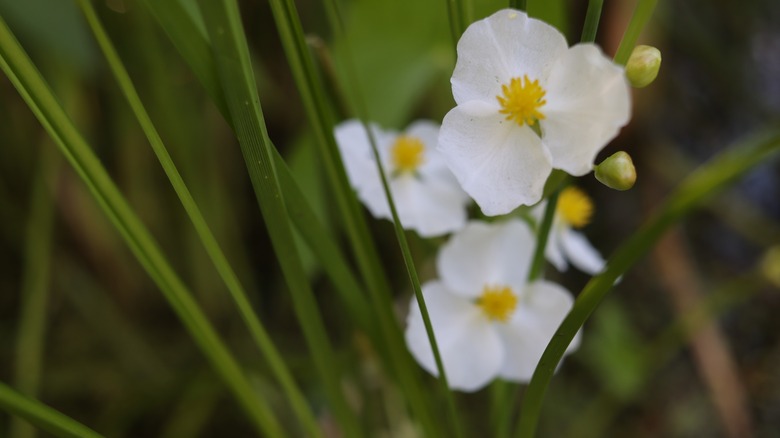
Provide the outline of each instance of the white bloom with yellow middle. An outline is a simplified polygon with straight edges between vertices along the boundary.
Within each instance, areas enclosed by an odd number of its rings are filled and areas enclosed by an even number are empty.
[[[460,229],[466,224],[467,216],[466,207],[470,201],[435,148],[440,126],[432,121],[418,121],[410,125],[403,134],[383,130],[375,125],[371,125],[382,164],[386,174],[402,227],[417,231],[421,237],[433,237]],[[361,201],[376,218],[393,219],[377,168],[368,134],[359,120],[348,120],[335,127],[335,136],[351,183]]]
[[[547,245],[545,249],[545,257],[560,271],[567,271],[569,262],[578,269],[586,273],[593,275],[600,273],[604,268],[606,262],[601,255],[590,243],[585,235],[574,230],[582,228],[590,222],[594,208],[591,199],[579,188],[569,186],[562,190],[559,196]],[[539,221],[543,217],[547,202],[542,202],[534,211],[534,215]]]
[[[573,299],[569,292],[557,284],[543,280],[527,283],[528,271],[534,249],[534,237],[526,224],[514,218],[504,222],[491,224],[471,222],[462,230],[452,236],[439,252],[436,265],[441,279],[428,282],[422,286],[425,300],[450,388],[466,391],[476,391],[498,377],[509,380],[523,382],[529,380],[545,348],[557,328],[573,305]],[[410,351],[423,368],[434,375],[439,375],[417,302],[412,299],[407,320],[406,339]],[[577,335],[567,351],[575,350],[580,341]]]
[[[552,169],[561,169],[574,176],[580,176],[592,171],[594,158],[630,119],[630,94],[623,68],[615,64],[594,44],[578,44],[569,48],[564,36],[555,28],[520,11],[505,9],[469,26],[457,44],[457,62],[451,81],[456,106],[444,118],[439,139],[439,150],[465,190],[488,216],[507,214],[520,205],[533,205],[541,199],[545,182]]]

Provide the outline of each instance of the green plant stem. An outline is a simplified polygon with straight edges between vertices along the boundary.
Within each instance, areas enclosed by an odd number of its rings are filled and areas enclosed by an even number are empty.
[[[33,399],[27,397],[15,391],[3,383],[0,383],[0,408],[20,417],[25,419],[38,427],[59,437],[86,438],[99,438],[103,436],[89,428],[67,416]]]
[[[622,38],[614,59],[617,64],[622,65],[626,64],[635,46],[639,36],[649,20],[657,4],[657,0],[639,0],[631,19]]]
[[[463,430],[461,429],[453,394],[450,390],[445,370],[422,291],[418,275],[405,233],[398,214],[385,170],[383,166],[374,132],[370,127],[370,120],[366,104],[362,97],[362,91],[359,78],[355,68],[348,39],[345,35],[345,27],[343,23],[343,17],[340,11],[336,0],[326,0],[325,4],[331,26],[337,37],[341,37],[344,42],[344,50],[343,63],[347,81],[355,89],[353,107],[368,135],[374,159],[390,209],[397,240],[400,247],[405,265],[422,317],[434,357],[441,386],[441,390],[446,402],[451,423],[457,437],[463,436]]]
[[[57,178],[59,158],[49,144],[41,144],[39,155],[39,167],[33,182],[29,216],[25,238],[24,267],[22,279],[21,304],[14,359],[14,386],[22,393],[31,397],[36,397],[39,390],[44,349],[45,333],[47,325],[48,295],[50,280],[52,233],[54,213],[53,202],[48,182]],[[31,425],[15,417],[11,423],[10,438],[34,437],[35,433]]]
[[[173,162],[158,132],[144,107],[129,75],[98,18],[90,0],[77,0],[101,48],[120,87],[178,197],[199,237],[203,246],[227,288],[256,345],[266,359],[273,374],[280,384],[300,422],[313,437],[319,432],[316,421],[306,401],[268,333],[254,311],[244,289],[213,234],[195,201]]]
[[[599,24],[603,3],[604,0],[590,0],[588,6],[580,41],[584,43],[595,41]]]
[[[8,28],[0,17],[0,67],[9,78],[40,122],[77,172],[143,267],[158,286],[201,350],[211,363],[215,371],[224,381],[259,432],[270,437],[283,436],[282,430],[267,404],[253,392],[252,388],[238,364],[217,334],[187,288],[173,270],[151,235],[133,211],[86,142],[76,129],[42,77]]]
[[[274,165],[273,148],[269,139],[256,87],[248,49],[237,3],[233,1],[200,0],[200,6],[212,44],[212,51],[225,98],[237,135],[256,197],[266,223],[273,247],[290,291],[295,312],[302,327],[315,366],[324,385],[327,398],[346,436],[351,437],[361,436],[359,421],[348,405],[340,386],[341,376],[315,299],[295,246],[290,219],[284,201]]]
[[[527,8],[527,0],[510,0],[509,5],[510,8],[516,9],[521,11],[525,11]]]
[[[523,402],[520,421],[516,433],[517,437],[530,438],[535,434],[544,396],[555,369],[572,339],[593,311],[612,288],[614,282],[632,266],[653,246],[666,230],[708,197],[746,173],[753,167],[769,159],[780,149],[780,131],[771,131],[745,141],[720,154],[689,176],[667,199],[654,215],[610,257],[604,272],[590,280],[577,298],[572,309],[561,324],[544,352],[528,386]]]
[[[528,276],[528,283],[532,282],[540,278],[544,270],[544,265],[546,260],[545,255],[546,246],[549,239],[550,232],[555,215],[560,190],[551,193],[553,194],[548,198],[543,217],[537,232],[537,240],[534,254]]]

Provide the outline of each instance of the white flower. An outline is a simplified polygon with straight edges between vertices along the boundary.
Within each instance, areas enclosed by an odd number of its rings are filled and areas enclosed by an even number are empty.
[[[435,148],[440,125],[429,121],[416,121],[402,134],[384,131],[371,124],[383,166],[388,175],[390,189],[403,227],[417,231],[420,236],[431,237],[458,230],[465,225],[467,218],[466,207],[469,201],[468,196],[463,191]],[[375,217],[393,220],[372,152],[368,134],[359,120],[348,120],[335,127],[335,135],[351,184],[356,190],[359,198]]]
[[[454,390],[473,391],[480,389],[496,377],[514,381],[528,381],[553,334],[572,306],[573,297],[559,285],[541,279],[527,285],[528,270],[534,248],[534,237],[526,224],[520,220],[512,219],[501,223],[491,224],[471,222],[442,247],[437,260],[437,267],[441,279],[428,282],[422,287],[425,300],[449,384]],[[422,367],[434,375],[438,375],[433,355],[416,299],[412,299],[407,320],[406,340],[412,354]],[[580,341],[577,335],[567,351],[575,350]]]
[[[593,44],[579,44],[569,48],[563,35],[553,27],[522,12],[506,9],[470,25],[457,44],[458,60],[451,80],[456,106],[444,118],[439,139],[439,149],[463,188],[477,203],[485,214],[490,216],[508,213],[521,204],[532,205],[541,199],[544,184],[552,168],[561,169],[572,175],[581,176],[592,170],[592,163],[598,153],[630,118],[630,93],[623,69],[612,62]]]
[[[573,186],[569,186],[560,192],[547,245],[545,249],[546,258],[560,271],[568,270],[567,260],[578,269],[589,274],[594,275],[602,271],[606,262],[583,234],[574,230],[574,228],[581,228],[589,223],[593,210],[593,204],[589,197],[581,190]],[[542,202],[534,211],[534,215],[539,221],[543,216],[547,202]]]

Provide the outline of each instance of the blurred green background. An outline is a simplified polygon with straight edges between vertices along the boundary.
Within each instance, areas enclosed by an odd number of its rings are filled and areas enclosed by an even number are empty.
[[[585,326],[583,347],[565,360],[547,395],[539,436],[720,437],[780,437],[780,295],[761,269],[766,251],[780,244],[780,165],[771,161],[707,204],[666,237],[654,253],[627,275]],[[39,399],[108,436],[250,436],[251,428],[151,282],[5,76],[0,77],[0,381],[13,382],[24,289],[46,290],[41,316],[46,320]],[[640,176],[634,190],[613,192],[588,175],[576,183],[592,194],[598,211],[585,233],[606,256],[632,232],[675,185],[698,165],[741,137],[778,122],[780,102],[780,1],[691,0],[660,3],[640,42],[660,47],[664,58],[659,79],[647,89],[635,90],[632,122],[601,156],[625,149],[632,155]],[[326,427],[330,418],[259,213],[235,138],[192,74],[142,4],[128,0],[97,1],[98,10],[176,164],[252,297],[256,308]],[[244,365],[250,370],[254,384],[272,400],[282,394],[264,377],[268,374],[102,57],[75,3],[58,0],[0,0],[0,11],[111,174]],[[448,82],[455,60],[444,0],[345,1],[348,35],[372,118],[386,128],[401,129],[417,118],[440,120],[453,105]],[[304,114],[266,2],[242,0],[241,6],[270,137],[286,158],[318,212],[336,236],[343,235],[326,192]],[[412,436],[398,391],[384,378],[365,336],[347,322],[313,257],[306,264],[339,359],[350,367],[344,386],[370,426],[392,419],[394,436]],[[330,62],[343,54],[342,42],[331,38],[320,2],[305,0],[296,2],[313,50],[336,102],[355,90],[336,85],[341,73]],[[400,322],[411,293],[390,222],[370,221],[396,294]],[[556,24],[574,44],[580,35],[587,2],[530,1],[529,12]],[[635,2],[607,1],[597,39],[607,54],[614,54]],[[487,392],[456,397],[475,437],[489,417]],[[409,234],[422,279],[433,278],[436,242],[425,241]],[[698,319],[696,336],[677,335],[675,323],[710,306],[713,314]],[[573,271],[558,275],[549,267],[548,274],[577,294],[588,278]],[[485,17],[506,3],[473,1],[472,18]],[[9,432],[10,416],[0,414],[0,437]],[[352,116],[336,105],[342,117]]]

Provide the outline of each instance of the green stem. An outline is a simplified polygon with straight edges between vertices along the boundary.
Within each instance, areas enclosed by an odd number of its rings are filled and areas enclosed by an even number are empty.
[[[20,417],[25,419],[38,427],[59,437],[78,438],[101,438],[101,435],[89,428],[67,416],[35,400],[18,393],[3,383],[0,383],[0,408]]]
[[[520,422],[516,431],[516,437],[531,438],[535,433],[545,393],[557,366],[572,339],[613,286],[615,281],[631,267],[652,247],[668,228],[700,204],[708,197],[746,173],[753,167],[766,161],[780,149],[780,131],[772,131],[746,141],[720,154],[689,176],[669,197],[657,212],[647,221],[643,227],[628,240],[610,257],[604,272],[590,280],[577,298],[572,309],[561,324],[544,352],[528,386],[522,405]]]
[[[510,8],[516,9],[521,11],[525,11],[527,8],[527,0],[510,0],[509,4]]]
[[[170,156],[158,132],[144,106],[129,75],[98,18],[90,0],[77,0],[101,48],[120,87],[159,161],[197,233],[203,246],[227,288],[256,345],[266,359],[272,372],[280,384],[300,421],[310,434],[316,435],[319,431],[315,418],[271,338],[254,311],[244,289],[221,248]]]
[[[649,20],[657,4],[657,0],[639,0],[628,26],[622,38],[614,59],[617,64],[624,65],[626,64],[635,46],[639,36]]]
[[[588,6],[580,42],[586,43],[595,41],[599,24],[600,17],[604,0],[590,0]]]
[[[540,278],[544,270],[545,258],[545,251],[547,243],[549,239],[549,235],[555,215],[560,190],[557,190],[548,198],[542,221],[539,225],[537,236],[537,242],[528,276],[528,283],[532,282]]]

